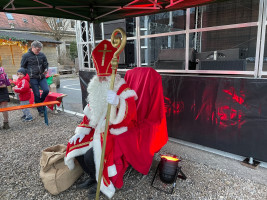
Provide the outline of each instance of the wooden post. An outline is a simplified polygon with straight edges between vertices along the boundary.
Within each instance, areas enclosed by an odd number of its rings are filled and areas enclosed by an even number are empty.
[[[110,90],[112,90],[114,89],[114,85],[116,73],[116,70],[118,66],[118,57],[119,55],[123,50],[126,44],[126,34],[124,30],[120,28],[113,30],[113,32],[111,38],[111,43],[113,47],[117,48],[117,50],[114,54],[111,62],[112,68],[112,73],[111,77]],[[99,171],[97,189],[96,196],[96,200],[99,200],[100,191],[100,187],[102,178],[103,170],[103,165],[105,153],[107,136],[107,133],[109,125],[110,114],[111,108],[111,104],[108,104],[106,119],[105,130],[103,141],[103,144],[101,156],[100,167]],[[122,37],[123,38],[118,37],[117,34],[120,33]]]

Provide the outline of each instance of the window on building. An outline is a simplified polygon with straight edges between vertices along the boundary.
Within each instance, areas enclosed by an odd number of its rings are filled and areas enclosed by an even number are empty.
[[[113,31],[118,27],[123,28],[126,32],[127,37],[132,37],[136,35],[136,28],[135,30],[136,23],[134,18],[126,18],[128,19],[123,19],[115,20],[107,22],[104,22],[104,27],[103,25],[104,31],[104,38],[106,39],[110,39],[110,37]],[[101,24],[98,24],[98,27],[101,28]]]
[[[118,27],[120,27],[124,29],[125,31],[126,27],[125,29],[126,24],[125,23],[125,19],[118,19],[120,20],[116,20],[107,22],[104,23],[104,38],[106,39],[110,39],[111,36],[113,31]]]
[[[100,22],[99,24],[94,24],[94,30],[95,36],[95,40],[102,40],[102,30]]]
[[[247,71],[254,71],[256,51],[257,31],[257,24],[259,9],[259,2],[251,0],[246,0],[242,1],[239,0],[235,1],[211,4],[202,6],[195,8],[191,8],[190,16],[193,23],[189,23],[192,29],[201,29],[198,33],[198,31],[190,33],[189,45],[196,50],[196,69],[203,70],[214,70]],[[206,27],[217,27],[210,30]],[[241,26],[235,24],[241,24],[246,23],[245,25]]]
[[[155,68],[156,69],[163,69],[167,70],[169,69],[184,70],[185,68],[185,34],[181,34],[183,35],[168,36],[148,38],[141,39],[140,43],[141,45],[141,65],[144,66],[150,66]]]
[[[136,57],[136,50],[135,52],[136,46],[136,41],[134,40],[127,40],[127,42],[123,52],[120,54],[120,58],[118,66],[119,69],[129,69],[137,66]]]
[[[71,20],[71,28],[75,28],[75,21],[73,20]]]
[[[63,19],[57,18],[56,22],[58,27],[62,27],[63,26],[62,21],[62,20]]]
[[[69,56],[70,56],[70,44],[66,44],[66,55]]]
[[[7,20],[14,20],[14,19],[11,13],[5,13],[7,18],[9,19]]]
[[[265,1],[253,0],[236,0],[230,1],[217,2],[183,10],[179,10],[140,17],[133,19],[116,20],[94,25],[95,37],[92,39],[98,42],[103,39],[109,39],[115,28],[121,27],[126,31],[127,37],[133,37],[127,40],[127,44],[132,39],[132,43],[124,48],[126,49],[120,58],[120,65],[135,66],[150,66],[164,72],[178,73],[240,75],[259,77],[263,76],[267,78],[267,45],[265,44],[267,40],[267,13]],[[263,34],[258,34],[261,29]],[[136,24],[140,26],[136,30]],[[263,18],[262,22],[258,20]]]
[[[222,2],[202,6],[194,8],[191,8],[190,28],[201,28],[219,26],[225,25],[245,23],[254,22],[258,21],[259,5],[259,1],[251,0],[236,0],[234,1],[229,1],[221,3]]]
[[[156,14],[154,15],[144,16],[140,17],[140,25],[141,35],[145,35],[162,33],[178,31],[185,30],[185,22],[186,14],[185,10],[178,10],[176,11],[168,12]]]
[[[11,29],[14,29],[15,28],[15,24],[13,23],[9,23]]]

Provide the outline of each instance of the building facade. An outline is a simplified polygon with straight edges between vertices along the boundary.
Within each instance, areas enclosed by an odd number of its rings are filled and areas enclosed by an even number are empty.
[[[46,54],[50,67],[57,67],[58,63],[57,58],[57,45],[61,43],[47,36],[51,33],[51,29],[48,25],[43,19],[43,17],[34,16],[19,14],[15,14],[0,12],[0,54],[3,65],[6,71],[10,76],[16,73],[20,66],[20,61],[23,54],[26,53],[32,41],[37,40],[43,43],[43,47],[42,51]]]

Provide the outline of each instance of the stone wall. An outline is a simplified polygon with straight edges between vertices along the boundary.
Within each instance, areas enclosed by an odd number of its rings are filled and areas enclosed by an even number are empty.
[[[61,42],[62,43],[55,45],[57,46],[56,55],[58,56],[57,61],[57,63],[60,63],[60,66],[57,67],[64,68],[65,65],[69,66],[74,67],[74,63],[71,59],[69,53],[69,45],[71,42],[76,41],[76,38],[75,31],[73,32],[69,32],[66,34],[64,36],[59,42]],[[49,38],[54,39],[52,35],[48,33],[38,33],[38,35]]]
[[[9,45],[11,46],[5,45],[4,46],[0,46],[0,54],[2,62],[2,66],[4,67],[5,71],[8,75],[9,78],[12,78],[12,74],[16,74],[18,69],[20,68],[20,63],[23,53],[21,48],[15,45]]]
[[[58,44],[52,43],[43,43],[43,47],[42,52],[46,55],[49,65],[49,67],[58,67],[58,63],[57,60],[58,60],[57,56],[57,52],[56,45]]]

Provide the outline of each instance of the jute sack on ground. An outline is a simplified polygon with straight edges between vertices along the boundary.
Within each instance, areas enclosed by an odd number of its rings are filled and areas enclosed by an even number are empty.
[[[40,167],[41,165],[40,173],[40,177],[44,185],[44,186],[51,194],[56,195],[63,191],[67,189],[82,175],[83,171],[78,162],[75,162],[75,167],[73,170],[69,170],[67,166],[64,163],[64,158],[66,150],[66,146],[62,144],[59,144],[54,146],[50,147],[47,148],[42,151],[42,154],[40,160]]]

